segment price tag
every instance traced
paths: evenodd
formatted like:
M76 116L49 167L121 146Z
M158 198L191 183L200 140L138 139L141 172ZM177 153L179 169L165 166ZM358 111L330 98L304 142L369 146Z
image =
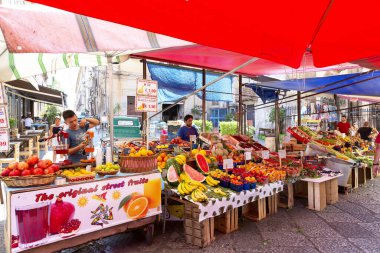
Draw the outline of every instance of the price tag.
M280 160L281 159L286 158L286 150L280 150L278 152Z
M8 123L7 112L5 107L0 107L0 128L8 128Z
M302 158L304 156L304 152L302 151L300 151L300 157Z
M268 159L269 159L269 151L268 150L264 150L263 152L262 150L262 159L265 159L263 160Z
M0 130L0 151L5 152L5 151L9 151L9 134L8 130Z
M233 160L231 159L224 159L223 162L223 169L225 170L229 169L233 169Z
M246 162L248 159L250 161L252 158L252 153L250 152L245 152L244 154Z
M342 138L345 138L346 136L346 134L344 133L342 133Z
M196 137L197 139L196 135L190 135L189 140L190 138L190 142L196 142Z

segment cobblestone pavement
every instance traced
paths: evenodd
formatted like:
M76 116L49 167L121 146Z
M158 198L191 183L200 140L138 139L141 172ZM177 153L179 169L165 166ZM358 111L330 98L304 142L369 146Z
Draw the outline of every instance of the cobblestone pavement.
M124 233L106 238L78 247L65 250L59 253L96 253L100 252L111 253L134 252L214 252L222 253L227 252L316 252L380 252L380 178L369 182L348 195L339 194L339 203L331 205L321 212L310 211L304 207L304 201L297 200L294 208L290 210L280 209L277 214L255 223L247 220L239 223L239 230L227 235L216 233L216 239L214 243L205 249L191 246L185 243L181 222L169 222L166 234L161 234L161 227L157 227L154 242L151 246L146 246L143 234L138 232Z

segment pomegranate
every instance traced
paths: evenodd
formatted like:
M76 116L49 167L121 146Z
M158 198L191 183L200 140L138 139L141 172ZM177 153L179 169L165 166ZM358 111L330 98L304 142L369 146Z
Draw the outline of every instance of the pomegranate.
M21 171L17 169L13 170L9 173L10 178L11 177L16 176L20 176L21 175Z
M54 171L55 172L59 171L60 169L59 165L55 164L52 165L48 168L52 168Z
M48 168L52 163L50 160L40 160L37 165L39 168L43 169L43 170Z
M61 226L62 226L68 223L73 217L75 212L75 208L73 204L69 202L62 201L62 199L61 198L57 198L56 202L53 204L51 204L50 219L50 233L52 234L56 234L60 232Z
M10 163L8 167L10 170L13 170L18 168L18 162L12 162L14 163Z
M44 174L44 170L40 168L36 168L32 170L32 174L35 175L43 175Z
M39 160L38 156L34 155L33 155L29 157L28 156L27 163L28 163L30 167L34 167L38 162Z
M7 168L3 170L1 174L1 176L9 176L9 173L12 171L8 168Z
M44 170L44 174L54 174L54 169L50 167Z
M28 170L23 170L21 174L21 176L30 176L31 174L31 170L27 169Z
M19 162L18 165L18 169L20 170L24 170L29 169L29 164L26 162Z

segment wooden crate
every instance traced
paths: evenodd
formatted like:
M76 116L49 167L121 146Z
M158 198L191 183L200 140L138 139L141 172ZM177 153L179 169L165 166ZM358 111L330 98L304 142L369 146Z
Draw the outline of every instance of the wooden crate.
M366 172L366 177L369 181L370 180L374 179L373 172L373 168L371 167L367 167Z
M238 208L232 208L234 209L230 209L225 213L216 217L215 218L214 222L215 226L215 229L219 231L220 232L227 234L236 231L238 228Z
M264 197L263 199L259 199L253 202L247 204L243 206L242 211L244 217L253 221L259 221L265 218L267 213L266 210L266 200Z
M351 174L349 179L348 182L349 183L351 182L352 189L357 189L359 186L359 177L358 179L359 173L359 168L357 167L353 167L351 171Z
M289 143L284 143L286 151L292 152L295 151L305 151L307 146L308 145L303 144Z
M214 218L210 218L203 221L199 222L199 217L200 211L197 206L194 206L190 204L185 204L184 224L184 228L186 240L187 243L197 246L201 247L205 247L211 244L215 240L214 231Z
M325 208L327 203L326 200L326 182L317 183L309 182L308 183L308 208L312 210L320 211L324 209Z
M284 186L284 191L280 192L278 198L278 207L290 209L294 207L294 184L292 183L286 183Z
M338 179L332 179L334 180L326 181L326 200L327 204L333 204L337 203L339 198L338 191Z
M363 166L360 166L358 169L358 184L366 184L367 177L366 176L366 172L367 168Z
M265 197L267 204L267 214L272 215L277 213L278 205L278 193L277 193L273 195L266 198Z

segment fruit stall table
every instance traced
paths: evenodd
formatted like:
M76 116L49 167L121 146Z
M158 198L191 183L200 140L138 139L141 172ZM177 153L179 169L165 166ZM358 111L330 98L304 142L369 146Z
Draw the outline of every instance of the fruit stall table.
M312 210L320 211L326 208L326 204L335 204L338 200L338 178L342 177L342 174L337 174L339 175L333 176L324 175L319 178L305 178L300 180L308 183L308 208Z
M64 183L60 185L50 185L22 188L13 188L5 187L6 199L6 211L7 215L4 232L5 242L7 252L53 252L114 234L137 228L145 228L147 242L151 243L154 228L153 224L161 213L161 176L157 171L141 173L119 173L114 176L97 177L93 180L76 183ZM69 243L66 239L70 239Z
M260 208L264 208L265 214L259 212L261 216L266 215L266 199L268 199L268 203L269 213L272 214L276 212L277 208L277 194L283 190L284 183L280 181L255 187L257 189L245 190L238 192L232 192L231 190L229 197L211 198L206 203L194 202L189 196L181 197L179 193L176 189L167 189L164 191L165 197L164 213L166 213L167 203L167 199L169 198L184 204L185 211L184 220L184 227L187 243L201 247L205 247L212 243L215 239L214 232L214 228L224 233L229 233L237 230L238 208L239 207L247 206L256 202L260 202ZM249 208L246 208L246 213L249 217ZM164 229L166 222L166 216L164 216ZM258 217L259 219L264 217Z

